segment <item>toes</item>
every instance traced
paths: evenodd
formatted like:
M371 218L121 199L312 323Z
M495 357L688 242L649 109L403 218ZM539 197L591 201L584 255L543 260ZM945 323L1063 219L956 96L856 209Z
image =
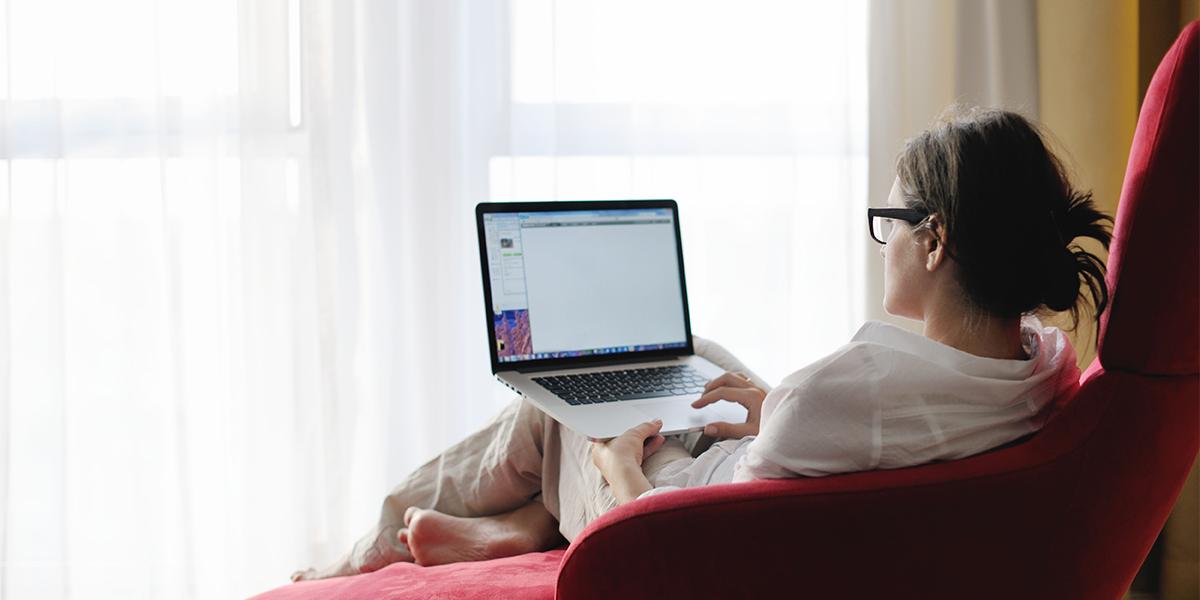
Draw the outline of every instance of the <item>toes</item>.
M411 521L417 511L420 510L418 507L412 506L406 509L404 516L404 522L406 526L411 525Z
M290 578L292 582L296 582L302 580L305 576L307 572L306 570L301 570L293 573Z
M398 531L397 536L400 542L407 546L409 542L409 531L406 527Z

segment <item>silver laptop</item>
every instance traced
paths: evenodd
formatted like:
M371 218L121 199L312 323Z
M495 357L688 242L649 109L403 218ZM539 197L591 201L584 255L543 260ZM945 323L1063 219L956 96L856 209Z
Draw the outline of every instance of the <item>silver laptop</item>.
M564 425L596 441L616 437L634 425L661 417L663 435L697 430L713 421L744 422L747 411L738 404L721 401L696 410L689 405L700 396L705 383L723 373L722 369L693 353L677 207L673 200L481 203L476 208L491 367L497 378Z

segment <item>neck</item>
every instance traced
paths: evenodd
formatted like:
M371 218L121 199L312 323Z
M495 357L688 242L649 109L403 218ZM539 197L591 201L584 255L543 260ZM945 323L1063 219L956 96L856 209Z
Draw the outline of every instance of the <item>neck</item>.
M986 358L1021 360L1029 358L1022 347L1020 325L1020 318L998 318L988 315L976 318L974 326L967 328L968 310L960 303L944 303L933 310L928 311L924 320L923 336L970 354Z

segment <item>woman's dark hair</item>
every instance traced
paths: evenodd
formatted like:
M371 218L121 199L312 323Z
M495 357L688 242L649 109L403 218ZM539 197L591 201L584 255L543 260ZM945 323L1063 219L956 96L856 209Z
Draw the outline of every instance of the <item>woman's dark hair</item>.
M908 141L896 164L900 189L908 206L936 216L944 228L949 256L958 264L958 280L971 304L997 317L1015 317L1047 308L1055 312L1070 311L1072 327L1077 326L1085 285L1097 321L1109 302L1103 261L1074 242L1079 238L1092 238L1108 249L1112 219L1095 209L1091 194L1073 189L1058 158L1049 150L1036 126L1020 115L1002 110L964 109L954 107L932 127Z

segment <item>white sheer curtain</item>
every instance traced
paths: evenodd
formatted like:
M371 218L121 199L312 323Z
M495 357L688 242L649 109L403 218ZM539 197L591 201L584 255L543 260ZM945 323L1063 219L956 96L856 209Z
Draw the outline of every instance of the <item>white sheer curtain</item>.
M490 163L491 194L495 199L674 198L679 202L693 331L721 342L770 381L775 381L845 342L862 320L865 183L866 165L866 2L748 2L528 0L513 2L511 106L507 139Z
M865 205L866 19L864 3L487 1L334 2L330 1L0 0L0 420L0 598L241 597L283 582L291 569L331 561L374 521L382 494L410 470L487 420L510 396L488 375L472 208L487 199L672 197L680 200L694 331L722 341L772 381L844 341L863 314L861 216Z

